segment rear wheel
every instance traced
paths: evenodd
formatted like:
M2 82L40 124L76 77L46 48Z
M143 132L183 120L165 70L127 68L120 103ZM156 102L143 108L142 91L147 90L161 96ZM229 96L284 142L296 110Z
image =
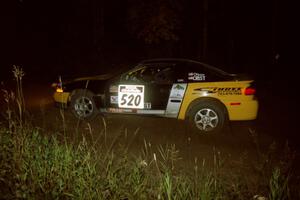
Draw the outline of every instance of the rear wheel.
M97 114L98 113L94 99L93 100L94 95L93 93L87 90L78 90L72 95L71 100L71 108L72 112L77 118L85 120L89 120L94 118Z
M194 132L202 134L209 134L216 133L220 132L223 128L226 121L227 121L226 108L220 103L214 100L202 100L193 105L190 110L188 119L191 127L193 131Z

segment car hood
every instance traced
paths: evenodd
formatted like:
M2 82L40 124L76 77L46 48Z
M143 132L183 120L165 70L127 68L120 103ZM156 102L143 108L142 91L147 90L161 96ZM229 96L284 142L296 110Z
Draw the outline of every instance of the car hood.
M68 84L76 82L86 81L91 80L104 80L104 81L109 79L113 77L114 75L110 73L106 73L108 74L104 74L93 76L89 76L81 77L65 80L63 80L64 85L65 84Z
M108 73L108 74L97 75L95 76L89 76L76 78L72 81L78 81L93 80L107 80L113 77L113 74Z

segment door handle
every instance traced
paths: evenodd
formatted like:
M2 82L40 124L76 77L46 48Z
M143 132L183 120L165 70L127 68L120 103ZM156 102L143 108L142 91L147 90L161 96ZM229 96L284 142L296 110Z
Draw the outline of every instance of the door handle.
M180 103L182 101L180 100L169 100L173 103Z

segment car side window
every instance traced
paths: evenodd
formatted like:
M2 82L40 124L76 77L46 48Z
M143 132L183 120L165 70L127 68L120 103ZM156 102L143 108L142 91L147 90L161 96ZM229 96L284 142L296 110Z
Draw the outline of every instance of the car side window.
M127 72L121 75L120 80L122 81L129 82L133 82L131 81L136 82L138 80L138 76L140 68L139 70L135 70Z
M150 83L154 81L155 74L157 73L157 69L153 67L147 67L145 68L141 71L140 76L141 81L148 83Z
M140 73L140 80L146 83L167 84L172 83L174 78L173 71L171 68L172 67L161 66L157 65L159 66L149 66L143 69Z
M166 67L161 69L155 74L155 82L159 84L171 84L173 83L175 78L175 74L172 68L170 67Z
M145 66L138 69L126 73L121 76L121 81L137 83L141 84L146 83L168 84L172 83L174 80L174 73L172 67L162 66L157 65L159 66L148 65L150 66Z

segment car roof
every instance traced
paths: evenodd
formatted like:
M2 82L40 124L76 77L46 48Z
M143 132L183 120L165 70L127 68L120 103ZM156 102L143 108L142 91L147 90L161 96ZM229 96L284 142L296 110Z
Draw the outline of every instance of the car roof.
M159 64L172 63L172 64L187 63L197 65L201 65L208 69L219 73L225 75L229 75L228 73L222 70L221 69L211 65L197 61L189 59L179 58L159 58L155 59L150 59L141 61L139 64L145 64L143 65L150 64L155 64L155 63Z
M194 60L179 58L157 58L155 59L149 59L141 61L140 64L145 64L162 63L181 63L185 62L186 63L190 63L205 64Z

